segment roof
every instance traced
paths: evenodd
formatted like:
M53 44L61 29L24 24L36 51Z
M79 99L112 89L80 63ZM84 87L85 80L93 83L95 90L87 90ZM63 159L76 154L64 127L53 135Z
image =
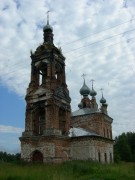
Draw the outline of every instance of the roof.
M80 109L71 113L71 116L76 116L89 114L97 112L99 112L94 109L87 108L83 108L81 109Z
M74 137L85 136L89 136L96 135L99 136L95 133L97 132L91 131L89 131L85 129L78 127L77 128L73 127L74 128L70 128L69 133L69 137Z

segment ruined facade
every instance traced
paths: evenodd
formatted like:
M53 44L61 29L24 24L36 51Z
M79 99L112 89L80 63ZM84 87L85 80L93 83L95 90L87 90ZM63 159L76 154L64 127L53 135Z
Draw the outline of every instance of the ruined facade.
M75 159L88 160L92 160L102 162L113 162L113 145L111 124L112 120L107 113L107 106L106 101L102 94L101 103L101 108L99 111L96 99L96 92L93 88L90 90L85 83L85 80L80 92L83 97L79 105L79 110L71 113L71 109L70 104L71 100L69 96L69 93L66 82L65 69L65 58L60 49L53 44L53 28L49 24L49 20L47 20L47 25L43 28L44 40L43 44L38 47L35 52L31 52L31 78L26 95L26 107L25 130L20 138L21 144L21 158L26 161L58 162ZM91 100L88 96L91 95Z

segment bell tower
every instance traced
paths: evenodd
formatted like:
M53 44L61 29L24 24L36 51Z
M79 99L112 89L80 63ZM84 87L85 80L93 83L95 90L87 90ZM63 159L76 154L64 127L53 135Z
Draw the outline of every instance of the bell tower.
M35 53L31 52L31 60L32 58L31 67L31 80L28 87L26 97L26 101L27 105L26 110L26 123L25 130L24 134L38 135L65 134L69 130L70 122L70 104L71 98L70 100L69 94L66 83L65 72L65 58L62 53L61 50L54 46L53 41L53 28L49 24L49 19L47 19L47 25L43 28L44 36L44 40L43 44L36 49Z
M53 43L53 28L49 24L49 13L47 16L47 24L43 27L44 41L33 53L31 50L31 77L29 85L27 89L26 98L25 96L26 102L26 111L25 126L25 130L22 135L20 139L22 144L22 150L23 148L23 143L26 139L35 138L39 139L42 137L55 136L59 136L64 137L68 135L68 131L70 127L70 117L71 111L70 104L71 100L69 96L69 92L67 87L65 73L65 58L62 53L61 49L57 48ZM22 152L23 155L23 149Z

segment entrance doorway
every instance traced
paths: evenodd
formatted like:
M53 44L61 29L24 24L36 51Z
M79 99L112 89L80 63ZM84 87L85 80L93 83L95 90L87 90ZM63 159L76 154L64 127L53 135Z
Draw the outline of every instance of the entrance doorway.
M39 151L37 150L33 152L32 161L35 162L43 162L43 154Z

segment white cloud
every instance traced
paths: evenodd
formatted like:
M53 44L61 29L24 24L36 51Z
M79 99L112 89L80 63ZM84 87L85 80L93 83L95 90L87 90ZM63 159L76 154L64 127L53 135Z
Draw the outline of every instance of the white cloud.
M24 130L25 129L15 127L13 126L0 125L0 133L10 133L21 134Z
M50 24L53 24L54 34L54 41L56 45L60 42L60 46L62 46L63 53L66 58L66 62L67 82L72 100L72 108L73 110L77 109L77 105L80 101L79 89L81 88L83 79L81 77L82 73L87 73L86 82L90 87L90 79L96 79L94 86L98 93L97 100L101 98L100 87L104 88L104 94L109 105L108 110L109 114L114 118L114 132L120 133L124 131L131 131L135 130L135 113L134 109L135 105L135 87L134 83L135 71L135 63L134 59L135 55L134 51L135 47L134 37L135 31L126 32L135 28L135 5L135 0L127 0L126 7L122 0L103 0L105 1L98 0L94 1L90 0L81 0L83 1L73 0L68 1L58 0L54 1L48 0L33 0L32 3L28 0L15 1L11 0L1 0L0 7L0 37L2 44L0 47L0 58L1 62L0 67L0 82L5 85L20 96L24 96L30 79L30 51L31 49L35 50L38 45L43 42L43 36L42 27L46 22L46 11L49 9L53 10L50 14ZM129 43L127 39L131 39ZM126 123L129 125L127 129ZM14 2L21 2L19 4Z

